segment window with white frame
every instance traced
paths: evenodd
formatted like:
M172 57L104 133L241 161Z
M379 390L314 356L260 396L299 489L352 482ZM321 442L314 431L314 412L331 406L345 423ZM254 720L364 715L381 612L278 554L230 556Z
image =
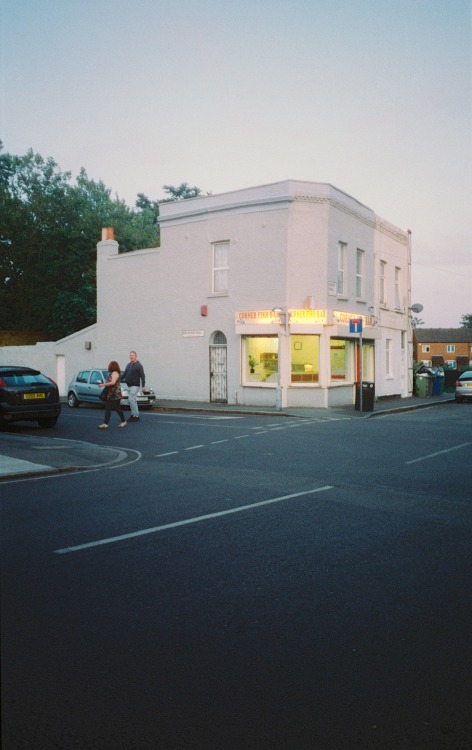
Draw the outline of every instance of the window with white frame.
M395 307L396 309L400 309L400 282L401 270L399 267L395 267Z
M347 292L346 285L347 271L346 273L347 265L347 247L346 243L340 242L338 244L338 258L337 281L337 295L345 295Z
M386 303L386 262L380 261L379 289L379 301L381 305L385 305Z
M349 353L351 350L349 342L343 339L338 339L330 338L330 358L331 380L334 381L345 381L349 378L351 374L349 370Z
M455 345L448 344L446 349L447 351L447 353L455 353Z
M364 253L362 249L357 249L356 258L356 296L358 299L364 297Z
M217 242L213 244L212 271L212 292L216 294L226 294L229 290L229 241L225 241L223 242Z
M422 352L425 353L429 353L430 351L430 345L424 344L422 346Z
M278 336L248 336L242 338L242 381L243 385L260 385L261 387L277 385L278 361Z
M386 376L391 378L393 374L392 365L392 339L386 339Z

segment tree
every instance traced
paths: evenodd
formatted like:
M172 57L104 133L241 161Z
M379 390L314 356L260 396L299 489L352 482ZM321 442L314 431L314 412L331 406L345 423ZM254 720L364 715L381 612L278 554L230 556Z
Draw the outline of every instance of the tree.
M4 329L46 330L56 339L96 322L96 247L103 226L113 226L122 251L158 246L159 234L155 210L144 202L131 209L117 197L111 199L111 191L101 182L90 180L83 168L74 184L69 173L61 173L53 159L46 159L30 150L23 157L3 153L0 141L0 327Z
M472 328L472 313L470 314L463 315L461 321L460 326L464 328Z
M191 187L185 182L176 187L171 185L164 185L163 190L167 193L169 197L162 200L161 202L168 202L189 199L201 196L202 195L210 195L210 193L204 194L202 190L195 186Z
M423 325L424 325L424 321L420 318L417 316L413 316L411 320L412 328L415 329Z

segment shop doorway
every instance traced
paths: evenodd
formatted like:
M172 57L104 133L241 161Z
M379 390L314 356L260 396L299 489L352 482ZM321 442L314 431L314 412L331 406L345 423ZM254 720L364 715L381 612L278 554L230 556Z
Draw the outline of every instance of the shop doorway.
M220 331L215 331L211 336L209 352L210 378L210 402L219 403L227 403L227 340L225 335Z

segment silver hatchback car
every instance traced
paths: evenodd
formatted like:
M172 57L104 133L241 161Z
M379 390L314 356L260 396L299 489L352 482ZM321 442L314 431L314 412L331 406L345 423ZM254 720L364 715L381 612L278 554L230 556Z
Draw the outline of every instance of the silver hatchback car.
M77 372L73 377L69 385L67 395L67 402L70 408L74 408L78 407L80 403L93 403L103 405L100 396L102 389L99 384L105 382L109 374L107 368L95 368ZM140 408L151 408L155 400L155 394L152 388L143 388L138 392L137 401ZM121 385L122 393L121 406L125 407L129 406L127 385L122 382Z
M472 371L466 371L461 374L456 382L455 395L455 399L457 402L467 400L472 400Z

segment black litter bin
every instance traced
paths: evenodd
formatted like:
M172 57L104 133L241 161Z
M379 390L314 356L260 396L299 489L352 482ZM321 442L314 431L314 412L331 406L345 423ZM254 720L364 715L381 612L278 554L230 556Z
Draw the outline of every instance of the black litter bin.
M362 381L362 412L374 411L374 406L375 388L373 382L366 381ZM356 382L355 410L359 411L361 410L360 401L360 397L361 391L360 386L360 382Z

